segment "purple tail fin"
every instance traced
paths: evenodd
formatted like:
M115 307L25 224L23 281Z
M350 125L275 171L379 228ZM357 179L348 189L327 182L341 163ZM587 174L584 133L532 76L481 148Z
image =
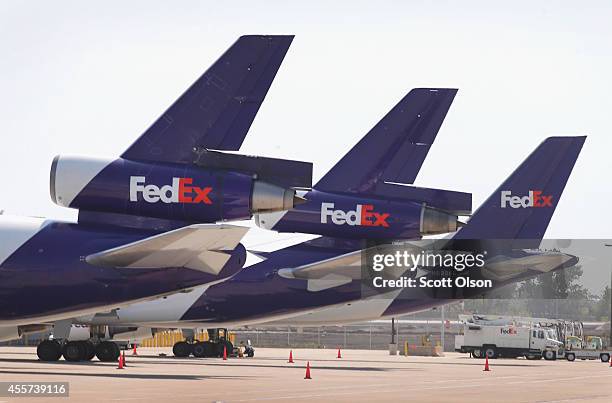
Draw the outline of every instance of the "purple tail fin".
M162 116L123 153L122 158L144 161L154 161L180 163L191 163L195 157L193 151L202 148L235 151L239 149L259 109L293 39L293 36L252 36L241 36Z
M456 89L425 89L412 90L356 145L314 186L317 190L333 192L376 193L377 187L384 185L384 182L393 182L407 184L413 183L439 130L457 91Z
M478 209L471 218L467 225L460 230L453 239L511 239L542 240L557 205L586 138L582 137L551 137L546 139Z

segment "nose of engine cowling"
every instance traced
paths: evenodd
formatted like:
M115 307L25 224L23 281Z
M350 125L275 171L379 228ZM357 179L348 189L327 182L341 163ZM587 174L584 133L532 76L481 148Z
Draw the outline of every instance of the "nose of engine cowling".
M458 216L454 214L424 206L421 216L420 231L421 235L431 235L448 233L457 231L464 224L458 220Z
M262 181L254 181L253 190L251 200L251 214L265 213L288 210L307 201L302 197L297 195L295 190L290 188L286 188Z

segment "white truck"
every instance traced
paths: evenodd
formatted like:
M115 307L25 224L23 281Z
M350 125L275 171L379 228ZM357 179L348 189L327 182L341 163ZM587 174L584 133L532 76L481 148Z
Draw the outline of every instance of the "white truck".
M457 335L455 339L455 350L459 352L470 353L472 357L477 358L487 357L491 359L500 357L513 358L524 356L528 359L541 359L554 360L559 355L563 355L563 343L556 339L556 330L533 324L527 325L512 323L504 324L499 322L487 323L481 323L464 321L463 334Z

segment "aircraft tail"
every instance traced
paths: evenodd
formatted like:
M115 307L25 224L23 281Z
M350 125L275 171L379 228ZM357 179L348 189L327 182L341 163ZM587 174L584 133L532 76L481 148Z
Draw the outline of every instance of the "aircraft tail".
M419 88L412 90L384 117L314 186L317 190L335 192L368 193L373 194L386 182L406 184L413 183L439 130L457 91L456 89Z
M453 239L510 239L541 240L544 235L576 161L587 136L579 137L549 137L542 143L528 157L478 209L471 218L466 226L460 229Z
M268 91L292 41L294 36L272 35L250 35L240 37L220 58L123 153L122 158L140 161L179 163L192 163L196 157L195 153L204 149L235 151L239 149Z

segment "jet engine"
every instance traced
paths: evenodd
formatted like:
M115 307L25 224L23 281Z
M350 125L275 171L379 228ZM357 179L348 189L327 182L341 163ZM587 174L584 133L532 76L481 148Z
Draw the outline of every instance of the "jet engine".
M53 160L50 178L51 198L56 204L89 212L111 213L193 222L213 222L229 220L249 219L252 214L290 209L302 201L291 187L272 183L259 179L257 174L194 165L151 163L119 159L111 160L58 156Z

